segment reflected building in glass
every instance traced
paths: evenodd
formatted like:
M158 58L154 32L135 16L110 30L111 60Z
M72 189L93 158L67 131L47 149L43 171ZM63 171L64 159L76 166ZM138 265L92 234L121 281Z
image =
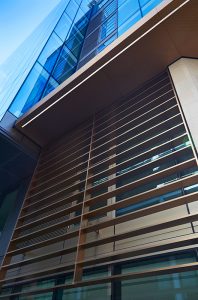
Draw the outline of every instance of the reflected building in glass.
M122 1L117 0L111 1L81 1L69 0L65 9L49 37L44 47L14 99L13 98L9 111L18 118L36 103L43 98L91 59L104 49L134 24L143 17L158 4L163 0L145 1L134 0Z
M42 30L45 37L42 43L35 44L36 53L26 69L18 73L20 81L10 93L5 89L4 98L6 104L1 114L1 148L0 175L2 186L0 193L0 224L1 240L0 299L25 300L29 299L70 300L132 300L148 299L193 300L198 298L198 136L197 132L198 90L198 56L197 52L198 2L191 0L62 0L51 16L50 29ZM49 28L49 16L42 27Z

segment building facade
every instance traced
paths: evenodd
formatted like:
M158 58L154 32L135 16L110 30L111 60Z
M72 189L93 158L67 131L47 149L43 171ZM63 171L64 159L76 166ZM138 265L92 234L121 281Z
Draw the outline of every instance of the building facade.
M198 299L198 254L197 250L198 192L198 136L197 132L198 90L198 63L197 22L198 4L196 0L132 1L72 1L68 2L39 56L11 103L9 110L17 119L14 130L38 146L39 158L27 191L22 205L18 204L18 216L5 252L0 271L1 294L0 299L104 299L108 300L151 299Z

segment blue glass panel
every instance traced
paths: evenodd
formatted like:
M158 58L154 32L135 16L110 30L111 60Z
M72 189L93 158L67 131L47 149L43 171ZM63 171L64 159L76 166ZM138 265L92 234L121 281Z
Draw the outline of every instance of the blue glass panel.
M63 42L65 40L67 36L70 29L72 23L69 17L64 13L58 23L56 27L55 26L55 30L56 34L62 39Z
M151 5L151 4L155 6L162 2L163 1L165 0L139 0L141 8L142 7L146 5Z
M146 4L152 0L139 0L140 5L141 7L145 5Z
M103 6L109 1L107 0L103 0L99 2L98 7L99 9Z
M57 87L59 85L51 76L50 78L43 93L42 98L44 97Z
M80 20L83 18L84 18L85 14L79 7L79 10L78 10L74 20L74 24L75 24Z
M87 17L89 17L91 12L91 8L92 6L90 4L90 0L83 0L80 6L80 7L83 11L83 12L87 14Z
M50 72L53 68L58 56L60 52L60 48L62 45L62 41L54 32L49 39L43 50L40 55L38 60L40 64L44 66L47 71Z
M142 11L143 15L145 15L159 4L164 0L153 0L147 1L143 0L145 1L141 1Z
M98 14L97 13L99 10L104 12L105 11L104 15L107 16L109 16L117 7L117 0L109 1L111 0L107 1L109 0L104 0L102 1L98 1L100 2L95 5L94 5L92 13L92 15Z
M84 16L79 20L77 20L79 21L75 23L75 27L80 31L82 35L85 35L87 29L88 23L89 22L86 16Z
M77 57L79 56L81 48L82 48L82 44L84 40L84 37L77 28L73 28L72 33L74 34L71 34L71 38L67 41L66 40L66 45L69 50L71 50L73 54Z
M119 27L118 28L118 36L119 36L129 29L131 26L138 22L141 18L141 14L140 9L139 11L131 16Z
M83 0L75 0L75 1L79 6L81 2L85 1L86 0L81 1Z
M119 7L118 14L118 27L119 27L123 24L127 22L128 25L129 23L129 27L128 28L132 25L138 20L136 16L135 18L134 15L140 15L140 9L138 0L126 0L128 1L123 2L121 6Z
M72 74L74 73L76 68L77 60L76 58L66 46L64 46L62 50L59 58L52 74L53 77L60 83L61 83L66 79Z
M117 15L115 14L111 17L108 20L102 24L101 29L100 36L100 40L102 40L106 38L108 36L116 29L117 23Z
M193 193L198 191L198 184L193 184L195 185L189 186L184 188L184 193L187 194Z
M70 0L66 9L67 10L65 10L68 15L73 22L73 18L74 19L79 7L76 2L77 1L71 0Z
M118 14L118 26L120 26L122 24L135 13L140 9L139 5L139 1L137 0L128 0L126 1L122 1L122 5L120 2L120 1L117 3L121 4L119 7Z
M117 1L115 0L113 0L110 4L105 7L103 11L103 20L105 20L116 10L117 6Z
M22 87L17 95L14 100L9 110L12 113L17 117L18 117L25 112L36 103L40 100L42 94L49 76L49 74L44 70L40 64L36 63L22 86Z
M117 38L117 34L114 34L114 35L104 42L98 47L98 53L102 51L104 49L110 44Z

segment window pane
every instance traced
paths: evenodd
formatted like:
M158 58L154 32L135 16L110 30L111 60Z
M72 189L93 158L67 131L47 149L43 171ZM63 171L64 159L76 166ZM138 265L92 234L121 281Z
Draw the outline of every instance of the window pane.
M79 56L81 48L82 48L82 46L84 38L82 34L80 32L75 26L72 30L72 32L70 36L71 36L69 40L67 42L66 40L66 45L68 49L72 51L73 54L77 57Z
M100 3L98 5L98 9L99 9L103 6L109 1L107 0L102 0L104 1L100 1Z
M117 6L117 1L113 0L115 1L113 1L108 5L107 5L103 11L103 20L105 20L116 10Z
M61 83L66 79L72 74L74 73L76 68L77 60L76 58L66 46L64 46L61 53L56 65L52 74L55 79L60 83Z
M49 39L43 50L40 55L39 59L38 60L40 64L44 66L46 70L50 72L54 66L55 63L58 56L60 52L60 47L62 46L62 42L60 38L54 33L53 33Z
M24 113L31 107L40 100L43 91L45 87L47 81L49 77L49 74L44 70L40 64L36 63L35 65L28 76L19 92L15 98L14 101L11 106L9 111L15 115L17 117Z
M121 266L122 270L122 273L136 272L140 272L143 270L149 270L157 268L161 268L169 266L178 265L188 263L196 262L196 255L195 251L189 250L191 251L184 252L180 252L172 254L166 254L151 258L145 258L139 259L136 261L125 263Z
M115 33L114 35L103 43L98 47L98 52L100 52L104 49L110 44L117 38L117 36Z
M100 36L100 40L103 40L104 39L113 32L116 28L117 18L116 14L115 14L105 22L102 24L101 29Z
M62 39L63 42L66 38L70 29L72 23L69 17L64 13L57 25L55 29L56 34Z
M90 0L83 0L81 3L80 8L84 11L82 12L87 13L87 17L89 17L91 13L90 4Z
M44 97L57 87L59 85L51 76L50 78L45 89L43 93L42 98Z
M141 19L141 14L138 0L127 0L119 7L118 14L118 25L119 29L118 30L120 35L126 31L127 30L140 19Z
M72 0L71 1L70 0L66 9L66 12L72 21L73 21L74 18L76 14L78 9L78 5L77 5L76 1Z
M69 290L64 290L63 293L62 300L94 300L110 300L111 298L109 291L109 284L101 284L103 285L98 285L86 286L81 288L77 288ZM83 275L83 280L91 280L95 278L102 278L108 276L108 269L106 268L97 269L99 268L94 268L91 270L84 270ZM66 277L65 283L71 282L71 279L67 278Z
M142 3L142 11L143 15L145 15L159 4L164 0L156 0L144 1L146 0L142 1L140 0Z
M119 10L118 11L118 23L121 24L125 22L128 18L140 9L139 5L139 1L137 0L124 0L126 1L121 0L123 1L118 1Z
M94 285L81 288L78 288L69 290L65 290L62 297L62 300L94 300L110 300L111 298L111 297L108 292L109 286L108 288L108 284L105 284L101 285Z
M153 276L150 278L145 278L137 280L133 280L122 282L122 299L127 300L131 300L131 295L133 295L133 300L151 300L155 299L166 300L197 300L197 296L198 294L197 290L198 280L198 271L191 271L193 272L177 273L168 275L158 276Z
M79 30L82 35L84 36L86 32L88 24L88 20L86 16L84 16L79 20L77 20L79 21L75 23L75 27Z
M128 281L121 281L121 287L122 299L131 300L131 294L134 300L151 300L156 299L165 300L169 299L170 300L197 300L198 271L192 271L194 272L177 273L158 276L147 277L140 279L135 279ZM180 253L164 256L158 257L151 259L151 258L140 260L136 262L129 263L122 266L122 273L137 272L141 272L147 270L162 268L169 266L174 266L182 264L186 264L196 262L196 257L195 252L191 251L184 253Z
M74 20L74 24L77 24L80 20L84 18L85 15L83 11L79 8L76 15Z

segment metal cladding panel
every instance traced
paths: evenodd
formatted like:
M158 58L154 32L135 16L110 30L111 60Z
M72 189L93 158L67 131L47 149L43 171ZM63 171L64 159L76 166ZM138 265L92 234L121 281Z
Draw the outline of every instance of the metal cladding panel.
M109 270L117 266L122 267L124 263L159 255L179 253L187 248L193 251L198 242L197 226L198 216L196 207L189 213L188 204L198 202L198 169L196 153L176 94L168 74L162 73L122 100L116 102L95 114L71 132L54 141L43 149L30 185L0 272L0 283L6 296L6 288L12 288L14 296L39 294L50 290L45 286L40 289L36 283L50 278L55 283L49 288L52 292L60 287L56 282L57 278L73 278L71 285L64 282L63 289L93 284L93 279L84 280L84 273L106 266ZM175 260L173 264L157 269L151 266L148 274L143 264L140 271L128 273L126 279L124 274L119 273L119 280L144 278L152 274L165 274L174 273L177 266L178 272L187 271L198 268L197 263L176 265ZM105 278L98 275L93 278L95 284L115 281L114 274L107 273ZM24 290L30 282L35 289Z

